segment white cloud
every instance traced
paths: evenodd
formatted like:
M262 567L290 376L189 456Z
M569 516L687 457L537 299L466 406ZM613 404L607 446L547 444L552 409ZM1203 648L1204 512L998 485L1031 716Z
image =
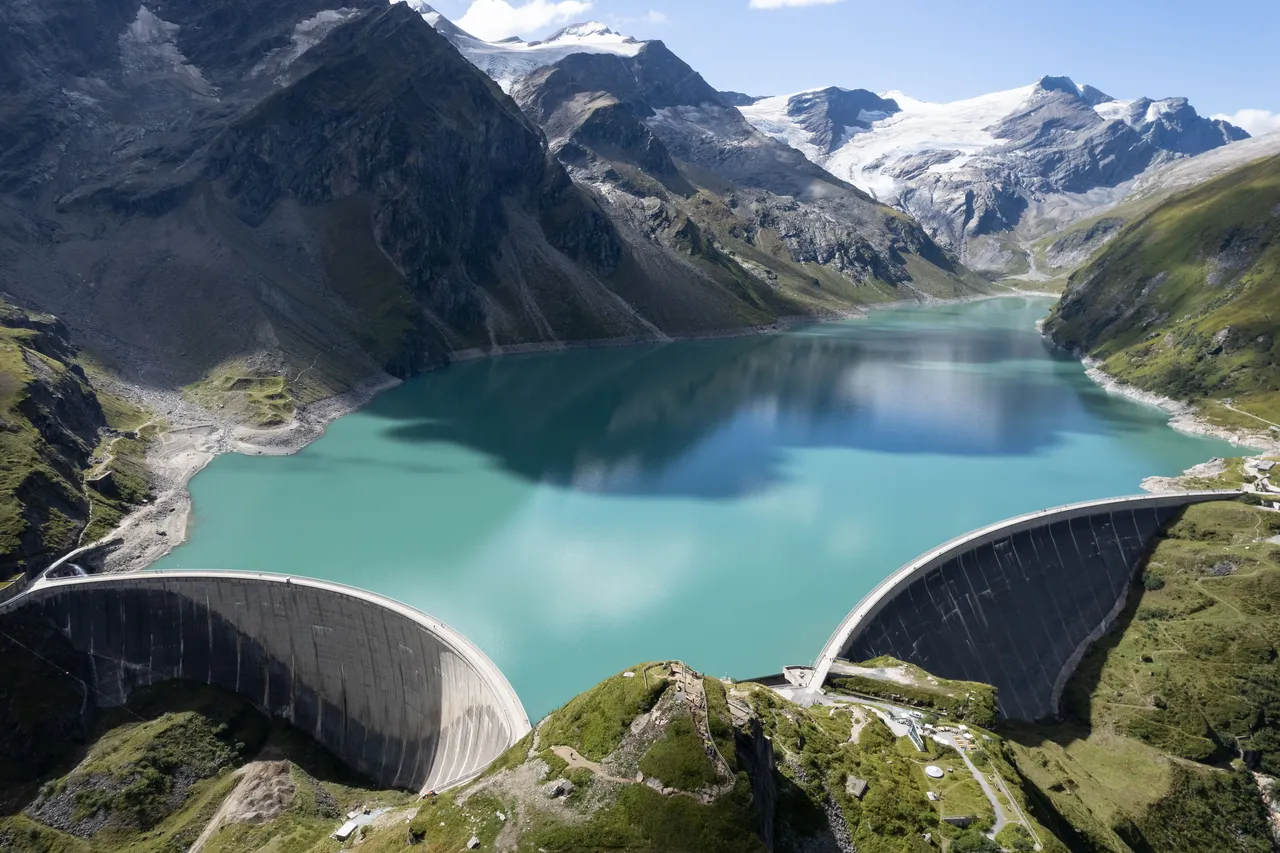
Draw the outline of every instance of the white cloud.
M843 1L841 0L749 0L749 7L755 9L774 9L788 7L797 7L823 5L830 5Z
M637 16L611 16L606 20L613 26L623 27L634 24L648 24L655 25L667 23L669 20L666 14L660 11L651 9L647 13Z
M548 26L567 23L589 11L593 4L584 0L530 0L520 5L513 5L505 0L474 0L463 16L456 21L458 26L477 37L488 40L495 40L517 35L528 35Z
M1244 109L1232 114L1216 114L1211 118L1225 120L1244 129L1253 136L1259 136L1274 132L1280 131L1280 113L1274 113L1267 110L1255 109Z

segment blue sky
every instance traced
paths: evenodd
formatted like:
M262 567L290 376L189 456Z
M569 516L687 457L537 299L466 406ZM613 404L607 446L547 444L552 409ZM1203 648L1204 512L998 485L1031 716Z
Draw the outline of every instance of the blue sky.
M923 100L947 101L1025 85L1046 74L1067 75L1121 98L1186 96L1202 114L1232 114L1249 109L1267 112L1255 117L1264 128L1269 117L1280 131L1280 72L1280 0L1074 0L1070 3L1020 2L1013 0L875 0L458 0L430 0L449 19L471 22L472 28L536 38L567 22L597 19L641 39L660 38L717 87L757 94L776 94L827 85L901 91Z

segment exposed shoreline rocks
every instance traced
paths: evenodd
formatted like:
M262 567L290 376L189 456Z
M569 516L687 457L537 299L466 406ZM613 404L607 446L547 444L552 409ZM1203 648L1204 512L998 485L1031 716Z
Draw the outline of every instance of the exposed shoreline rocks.
M1266 454L1280 453L1280 435L1268 431L1229 428L1211 424L1198 415L1196 408L1189 404L1123 383L1104 371L1098 361L1084 356L1081 360L1086 368L1086 374L1107 392L1122 395L1138 402L1164 410L1170 415L1169 425L1174 429L1189 434L1222 439L1234 445Z

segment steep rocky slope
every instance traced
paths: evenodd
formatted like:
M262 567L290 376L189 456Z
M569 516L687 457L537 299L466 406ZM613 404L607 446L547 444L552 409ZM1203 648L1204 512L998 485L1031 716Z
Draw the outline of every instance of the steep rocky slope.
M252 1L232 15L226 3L167 0L152 4L20 0L1 9L5 87L0 102L0 284L23 302L57 313L95 357L131 381L171 388L199 384L201 402L217 406L220 393L252 391L261 399L246 414L268 424L289 419L296 403L326 395L380 370L405 375L469 347L619 337L652 337L755 325L810 308L726 288L724 278L638 233L570 179L528 117L406 5L365 0L334 10L320 0Z
M1280 419L1280 381L1275 321L1280 305L1280 157L1273 157L1245 166L1166 201L1125 228L1084 268L1072 276L1067 291L1044 327L1056 342L1101 360L1107 373L1149 391L1202 404L1205 414L1237 420L1256 429ZM1235 414L1216 402L1229 397L1236 408L1266 420Z
M0 583L72 547L90 517L90 500L83 477L107 421L102 408L81 367L74 360L75 351L69 341L66 328L54 317L23 311L0 300L0 460Z
M895 92L881 98L862 90L827 89L757 100L742 111L760 130L791 143L834 173L917 217L931 234L975 268L994 274L1028 272L1027 242L1124 197L1133 178L1172 159L1195 155L1247 137L1248 133L1225 122L1199 116L1185 98L1117 100L1091 86L1078 86L1067 77L1046 77L1031 86L948 104L928 104Z
M734 106L661 42L626 42L626 50L576 51L527 74L511 85L512 96L544 130L552 148L577 181L598 191L615 217L654 242L692 261L700 271L768 311L787 313L837 310L877 301L963 295L983 286L929 239L916 224L806 160L799 152L756 131ZM432 11L427 16L474 64L492 71L489 52L477 52L473 39Z

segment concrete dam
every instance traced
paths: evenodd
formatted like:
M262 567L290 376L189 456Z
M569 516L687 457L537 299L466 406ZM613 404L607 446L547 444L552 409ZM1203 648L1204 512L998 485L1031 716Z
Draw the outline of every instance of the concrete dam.
M312 736L348 765L383 786L438 791L475 776L531 729L520 701L498 668L461 634L411 607L358 589L311 579L251 573L182 571L100 575L63 580L42 580L0 607L0 615L16 612L40 616L57 628L86 659L101 704L124 703L137 688L175 678L211 684L236 692L267 714L284 719Z
M842 622L821 652L807 683L821 687L840 660L860 662L885 654L919 666L940 677L989 683L998 688L999 710L1004 718L1032 721L1057 715L1064 687L1091 644L1109 629L1124 608L1130 586L1154 536L1188 504L1234 497L1234 492L1198 492L1140 496L1082 503L1020 516L964 535L925 554L898 570L867 595Z

